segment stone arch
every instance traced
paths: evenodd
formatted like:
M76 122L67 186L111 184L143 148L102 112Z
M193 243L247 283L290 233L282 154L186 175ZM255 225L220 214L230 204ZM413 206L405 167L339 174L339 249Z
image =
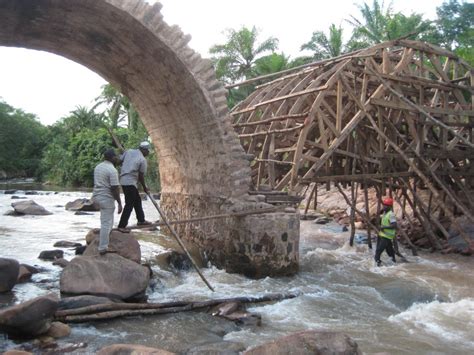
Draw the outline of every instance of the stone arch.
M164 22L159 2L151 5L143 0L21 0L16 1L0 0L0 45L22 47L50 52L65 57L83 65L100 75L115 86L133 102L158 151L162 185L162 205L173 218L185 218L205 214L215 214L234 209L256 208L258 198L247 195L251 181L249 162L231 125L224 90L217 81L210 61L202 58L187 46L191 36L184 35L177 26L169 26ZM204 226L188 226L180 231L205 249L210 260L231 271L240 271L243 262L248 274L260 275L253 263L252 247L244 248L234 240L244 233L245 243L259 243L245 238L252 234L244 219L238 221L210 221ZM296 250L289 259L285 253L281 253L287 265L283 269L295 270L298 255Z

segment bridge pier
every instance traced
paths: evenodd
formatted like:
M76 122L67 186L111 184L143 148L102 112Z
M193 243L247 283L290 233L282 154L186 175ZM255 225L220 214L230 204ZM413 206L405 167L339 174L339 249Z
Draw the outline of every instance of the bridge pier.
M277 212L220 219L207 220L191 224L175 225L176 230L183 239L198 246L204 259L209 261L217 267L232 273L237 273L254 278L261 278L269 276L287 276L295 274L298 270L299 252L299 216L297 212L289 208L287 212ZM263 203L232 201L208 196L188 195L172 193L164 193L161 197L161 205L168 218L174 220L188 219L197 216L214 215L244 210L251 210L269 206Z

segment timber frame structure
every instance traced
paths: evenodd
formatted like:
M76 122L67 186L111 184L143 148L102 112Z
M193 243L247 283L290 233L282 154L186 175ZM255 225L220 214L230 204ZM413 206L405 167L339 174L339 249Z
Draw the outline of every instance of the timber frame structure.
M375 228L369 215L356 208L357 188L363 191L368 212L367 192L369 188L375 189L378 197L390 194L404 211L408 204L413 211L414 217L424 229L433 248L442 249L437 235L449 238L448 232L440 220L444 219L456 228L456 215L463 214L473 224L474 154L474 71L468 64L450 52L427 43L400 39L334 58L309 64L274 75L257 78L234 86L260 83L251 95L232 109L232 123L246 152L254 157L251 165L254 190L286 191L289 195L302 196L309 190L316 208L318 184L335 185L352 208L352 218L356 212L370 227ZM429 202L418 197L417 190L421 187L429 192ZM340 184L351 187L351 196L343 191ZM465 241L470 245L469 238L461 229L457 228Z

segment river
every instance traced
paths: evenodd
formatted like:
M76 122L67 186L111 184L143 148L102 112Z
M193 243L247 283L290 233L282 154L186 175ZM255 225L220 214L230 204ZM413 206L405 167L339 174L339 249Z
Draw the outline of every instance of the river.
M402 250L410 262L393 264L378 268L374 267L372 252L363 244L351 249L347 244L348 236L338 224L317 225L310 221L301 221L300 272L293 277L253 280L210 267L202 270L204 275L217 292L208 290L194 271L173 272L153 266L156 282L148 291L149 301L154 302L178 300L199 300L240 296L259 296L267 293L300 291L302 295L296 298L275 303L252 305L249 310L262 316L262 325L242 327L202 312L183 313L171 315L130 318L96 323L73 325L71 336L57 340L60 347L84 342L84 347L72 351L77 354L94 353L103 346L118 343L134 343L179 352L198 347L202 349L224 349L247 348L292 332L309 329L324 329L343 332L355 339L365 354L384 352L392 354L473 354L474 347L474 258L458 256L421 253L417 258ZM19 262L42 267L44 271L33 276L33 282L15 285L12 294L0 295L0 307L25 301L37 296L52 292L58 293L61 268L37 259L41 251L51 249L56 241L63 240L85 243L84 237L90 228L99 227L99 214L77 215L64 209L64 204L77 198L90 197L90 192L38 191L38 195L27 195L28 190L18 191L13 195L32 199L54 214L47 216L27 216L19 217L3 216L11 208L12 194L4 194L6 188L26 188L19 185L0 188L0 257L16 258ZM165 249L153 241L164 237L158 232L144 232L140 238L143 259L151 260ZM0 352L29 344L10 340L0 333ZM158 214L150 201L144 201L144 208L148 220L158 220ZM69 260L74 257L74 251L65 249L65 258ZM136 223L132 214L131 223Z

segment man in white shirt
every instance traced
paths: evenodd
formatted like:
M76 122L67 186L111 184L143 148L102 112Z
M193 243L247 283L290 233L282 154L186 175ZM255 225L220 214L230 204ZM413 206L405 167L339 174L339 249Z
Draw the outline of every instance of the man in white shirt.
M147 169L147 164L146 157L149 155L150 143L145 141L140 144L138 149L130 149L125 151L121 157L122 164L120 176L120 184L125 197L125 205L118 227L121 231L127 227L129 218L134 208L137 220L137 225L147 225L152 223L147 221L146 221L137 185L139 181L142 186L146 194L149 192L144 179Z
M114 149L109 149L104 152L104 161L96 166L94 170L94 186L92 199L100 208L100 219L101 223L99 245L98 249L101 256L108 252L113 252L108 250L109 236L113 226L113 215L115 208L115 200L118 204L118 214L122 213L122 205L120 195L120 191L118 173L114 165L117 159Z

